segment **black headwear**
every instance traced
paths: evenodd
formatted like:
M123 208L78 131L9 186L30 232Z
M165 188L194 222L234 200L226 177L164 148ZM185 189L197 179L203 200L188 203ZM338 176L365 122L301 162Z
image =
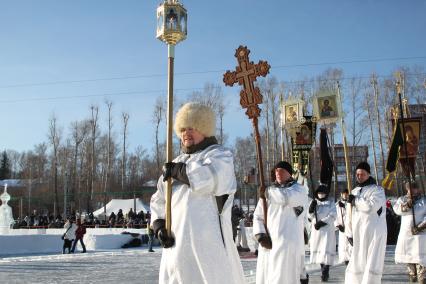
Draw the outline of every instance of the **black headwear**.
M361 162L357 165L356 170L361 169L362 169L366 171L370 174L371 173L370 170L370 165L366 162Z
M329 194L329 190L328 186L324 184L320 184L317 188L315 192L315 197L319 200L323 201L327 199ZM319 198L318 195L319 193L323 193L327 195L326 196L325 198Z
M274 169L280 168L284 169L291 175L293 174L293 170L292 166L287 162L285 161L281 161L279 162L275 165Z

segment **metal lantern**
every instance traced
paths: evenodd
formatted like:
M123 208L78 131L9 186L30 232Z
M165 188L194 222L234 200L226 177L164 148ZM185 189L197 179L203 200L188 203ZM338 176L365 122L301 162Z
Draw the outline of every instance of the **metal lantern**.
M157 38L167 43L168 44L175 45L181 41L185 40L187 36L187 12L183 5L176 0L167 0L157 8Z

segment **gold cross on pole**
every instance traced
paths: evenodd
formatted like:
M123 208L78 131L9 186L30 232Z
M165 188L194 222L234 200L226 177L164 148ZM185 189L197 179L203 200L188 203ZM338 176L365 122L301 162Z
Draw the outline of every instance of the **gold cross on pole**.
M262 96L258 87L254 87L254 81L256 81L259 76L265 77L269 73L270 65L265 61L259 61L257 65L249 61L250 50L245 46L239 46L235 53L238 63L236 70L232 72L228 70L224 75L223 82L228 86L232 86L236 83L243 86L243 88L240 92L240 103L243 108L247 108L246 113L250 119L260 116L260 109L257 105L262 103Z

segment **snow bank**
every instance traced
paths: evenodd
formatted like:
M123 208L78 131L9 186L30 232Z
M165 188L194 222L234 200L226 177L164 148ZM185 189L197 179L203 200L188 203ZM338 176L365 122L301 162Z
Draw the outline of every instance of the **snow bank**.
M0 255L32 254L47 253L54 253L61 252L62 250L63 241L61 237L65 230L63 229L18 229L10 231L10 234L6 235L0 235ZM84 241L88 250L95 250L118 249L133 238L130 234L122 234L124 231L132 233L137 233L142 235L147 233L145 229L102 228L88 228L85 236L84 237ZM76 248L81 249L80 244Z

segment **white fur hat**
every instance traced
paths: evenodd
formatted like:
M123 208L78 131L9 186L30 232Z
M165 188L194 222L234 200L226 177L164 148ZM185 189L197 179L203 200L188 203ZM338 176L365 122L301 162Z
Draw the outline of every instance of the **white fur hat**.
M179 110L176 115L174 126L174 130L176 135L180 137L181 129L190 127L195 129L206 137L210 137L215 135L216 129L216 118L215 114L211 108L207 106L197 103L190 102L183 105Z

